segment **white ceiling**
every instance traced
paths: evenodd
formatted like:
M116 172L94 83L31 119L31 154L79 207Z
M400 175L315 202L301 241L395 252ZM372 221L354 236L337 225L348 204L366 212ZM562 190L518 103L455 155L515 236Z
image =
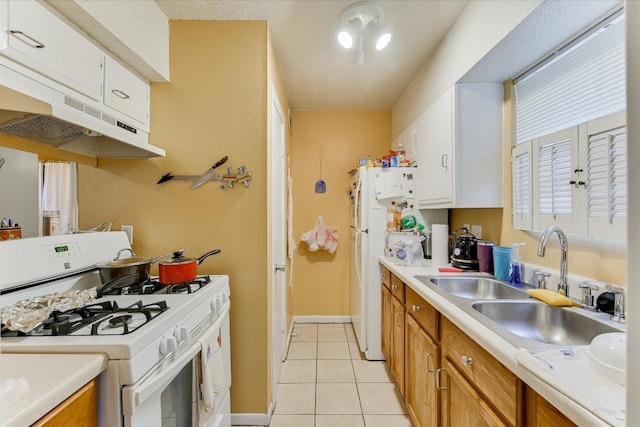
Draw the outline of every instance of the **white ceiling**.
M468 0L396 0L375 2L384 10L384 23L392 32L392 41L386 49L380 52L366 52L364 64L356 65L349 62L346 53L338 44L336 38L343 10L356 1L348 0L191 0L155 0L170 20L268 20L273 45L292 108L302 110L390 109L398 99L467 4Z

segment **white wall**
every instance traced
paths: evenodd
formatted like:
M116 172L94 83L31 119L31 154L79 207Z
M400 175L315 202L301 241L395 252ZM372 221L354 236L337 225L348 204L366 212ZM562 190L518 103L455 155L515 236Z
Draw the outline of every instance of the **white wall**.
M469 3L431 58L421 69L392 109L392 134L394 138L410 125L429 105L454 84L488 53L528 15L540 4L541 0L501 1L474 0Z

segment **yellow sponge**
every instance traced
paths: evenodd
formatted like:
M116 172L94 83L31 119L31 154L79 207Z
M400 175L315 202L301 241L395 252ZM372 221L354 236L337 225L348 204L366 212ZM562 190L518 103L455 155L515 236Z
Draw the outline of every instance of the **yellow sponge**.
M566 296L554 291L546 289L530 289L526 292L532 297L538 299L550 305L558 307L564 307L568 306L579 305L579 304L573 302Z

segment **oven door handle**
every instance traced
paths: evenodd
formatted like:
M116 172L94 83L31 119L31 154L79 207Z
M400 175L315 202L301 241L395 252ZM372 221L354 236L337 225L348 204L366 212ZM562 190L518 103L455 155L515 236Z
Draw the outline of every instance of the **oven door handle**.
M201 351L201 344L197 340L193 345L181 353L177 358L166 364L161 365L154 369L150 375L140 384L136 386L127 386L123 388L122 396L123 398L123 413L126 415L134 414L137 408L141 406L145 401L156 393L163 390L172 381L194 356Z

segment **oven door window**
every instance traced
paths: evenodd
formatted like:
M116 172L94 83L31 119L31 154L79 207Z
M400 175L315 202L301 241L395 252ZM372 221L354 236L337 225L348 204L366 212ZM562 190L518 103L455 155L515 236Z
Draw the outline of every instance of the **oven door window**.
M122 404L125 427L172 426L189 427L198 425L197 396L197 372L199 352L201 347L198 342L186 349L171 361L155 368L144 380L133 385L122 387Z
M195 401L194 392L194 388L193 359L173 380L161 393L160 401L161 407L161 415L162 427L189 426L194 425L193 421L194 409L193 405Z

